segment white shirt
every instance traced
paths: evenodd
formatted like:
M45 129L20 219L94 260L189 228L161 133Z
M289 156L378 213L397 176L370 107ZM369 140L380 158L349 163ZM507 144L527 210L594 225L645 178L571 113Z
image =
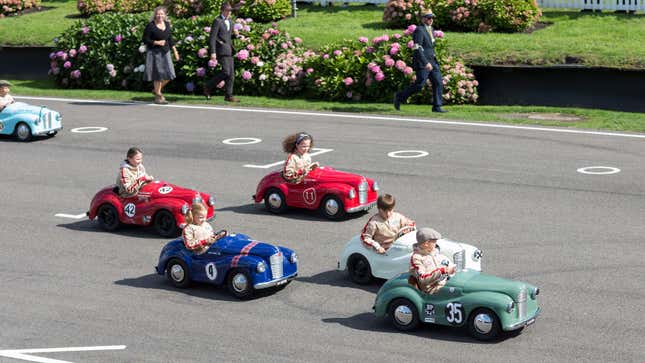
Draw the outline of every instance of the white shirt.
M226 26L228 32L229 30L230 32L230 22L229 18L224 18L222 15L222 19L224 19L224 22Z
M9 104L13 103L14 101L13 97L9 94L4 95L6 96L0 96L0 109L2 109Z

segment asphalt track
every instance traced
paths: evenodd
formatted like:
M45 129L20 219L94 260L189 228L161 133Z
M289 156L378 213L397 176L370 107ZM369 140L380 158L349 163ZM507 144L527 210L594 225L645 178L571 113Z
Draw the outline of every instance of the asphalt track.
M563 133L536 128L522 129L363 118L199 108L162 107L149 105L22 99L27 102L47 105L63 113L65 129L55 137L26 143L0 138L1 171L0 182L0 350L38 348L125 345L126 350L46 353L43 357L76 362L193 362L237 361L322 362L356 361L483 362L552 361L645 362L643 302L645 298L645 138L605 134ZM539 285L542 316L522 333L490 344L473 340L462 330L427 325L412 333L399 333L388 323L374 318L371 309L379 284L358 287L335 269L337 256L347 239L359 232L369 215L360 214L342 222L330 222L311 212L293 211L277 217L250 200L259 179L271 169L249 168L244 164L269 164L284 159L279 143L286 134L304 129L314 135L316 147L334 150L314 157L319 163L376 178L383 190L396 196L398 210L452 239L473 244L484 250L484 271L496 275ZM225 289L201 285L178 291L153 270L164 241L148 229L124 228L115 233L102 232L94 221L56 217L58 213L84 214L95 191L115 181L118 163L133 144L144 148L146 169L157 178L217 194L215 227L245 233L255 238L295 249L300 257L299 278L283 290L248 301L236 301ZM582 174L577 169L592 166L620 168L619 173L604 175ZM420 149L429 155L417 158L391 158L388 152ZM223 139L255 137L263 141L247 145L224 145ZM72 134L73 127L107 127L106 132Z

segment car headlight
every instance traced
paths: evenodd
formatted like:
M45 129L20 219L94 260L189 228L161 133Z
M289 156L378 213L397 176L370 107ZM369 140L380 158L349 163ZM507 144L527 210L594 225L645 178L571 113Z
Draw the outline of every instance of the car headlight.
M192 201L193 204L202 203L203 203L203 200L201 196L202 195L196 194Z
M350 190L348 194L348 198L350 199L354 199L356 197L356 193L354 189L353 188L351 189Z
M475 262L480 260L483 254L481 250L478 249L474 251L472 257L473 261L475 261Z
M508 304L506 308L506 311L509 313L511 313L515 307L515 303L516 302L512 301L509 303Z
M208 200L209 207L210 206L214 206L215 202L215 198L214 196L210 196Z
M375 181L373 183L373 191L377 192L378 191L380 190L379 184Z
M531 299L535 300L540 291L539 288L535 287L536 288L533 288L530 294Z
M297 255L294 251L291 255L290 260L290 262L294 264L297 263L298 259Z
M184 204L181 208L181 212L183 215L187 214L189 210L189 206L186 204Z
M262 273L266 271L266 264L262 261L258 263L256 267L257 272Z

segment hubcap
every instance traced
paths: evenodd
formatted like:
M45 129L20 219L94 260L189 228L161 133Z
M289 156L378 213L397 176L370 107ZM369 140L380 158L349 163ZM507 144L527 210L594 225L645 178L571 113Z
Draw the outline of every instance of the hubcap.
M493 320L491 316L487 314L483 313L477 315L474 319L474 326L477 332L483 334L487 334L492 330Z
M277 193L271 193L268 198L270 206L273 208L278 209L282 206L282 200L281 196Z
M30 134L30 130L26 125L22 124L18 125L17 134L20 139L24 139L28 138Z
M241 274L238 274L233 277L232 283L233 287L236 292L242 292L246 290L248 286L248 281L245 275Z
M410 324L411 323L413 318L413 314L411 310L408 306L402 305L396 307L394 311L394 317L397 322L401 325L405 326Z
M339 206L336 200L334 199L328 199L325 204L325 210L328 215L335 215L337 214L339 210Z
M179 282L183 281L185 275L184 270L181 265L177 264L176 264L171 267L170 274L173 280L177 282Z

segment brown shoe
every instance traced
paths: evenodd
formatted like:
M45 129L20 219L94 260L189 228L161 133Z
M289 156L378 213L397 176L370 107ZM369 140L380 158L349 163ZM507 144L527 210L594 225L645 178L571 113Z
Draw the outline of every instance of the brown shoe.
M155 96L154 104L168 104L168 101L161 95L159 96Z
M240 102L240 100L235 98L231 96L232 97L226 97L223 99L227 102L238 103Z

